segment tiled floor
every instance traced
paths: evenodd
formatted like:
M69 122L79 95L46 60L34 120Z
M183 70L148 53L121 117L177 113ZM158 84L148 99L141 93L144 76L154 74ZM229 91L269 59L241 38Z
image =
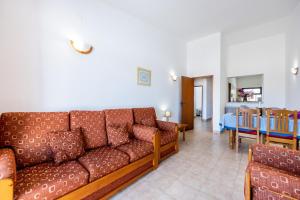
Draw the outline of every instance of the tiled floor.
M247 143L242 143L239 153L234 150L229 149L228 144L228 134L211 133L211 122L200 122L198 119L195 125L195 130L186 133L186 141L183 143L180 136L180 151L160 164L158 169L151 172L112 198L115 200L122 199L127 200L142 200L147 199L160 200L191 199L208 200L212 199L233 200L243 200L243 195L244 173L247 163L247 151L248 147Z

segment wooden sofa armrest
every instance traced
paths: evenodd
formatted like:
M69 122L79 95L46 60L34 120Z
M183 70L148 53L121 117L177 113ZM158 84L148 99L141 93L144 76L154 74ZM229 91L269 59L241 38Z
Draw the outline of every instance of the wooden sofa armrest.
M0 188L1 200L13 200L13 193L14 189L13 185L14 185L13 179L7 178L5 179L1 179L0 182Z
M4 149L0 149L0 189L1 199L6 200L12 200L13 198L14 184L16 180L16 165L14 153L11 149L5 148Z
M159 132L156 132L153 138L154 154L154 156L153 165L155 169L157 168L159 163L160 157L160 136Z

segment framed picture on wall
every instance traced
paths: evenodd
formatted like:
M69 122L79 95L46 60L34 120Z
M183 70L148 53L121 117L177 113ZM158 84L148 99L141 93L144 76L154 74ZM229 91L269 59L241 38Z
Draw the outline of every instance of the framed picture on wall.
M137 70L137 84L139 85L150 86L151 84L151 71L149 70L138 67Z

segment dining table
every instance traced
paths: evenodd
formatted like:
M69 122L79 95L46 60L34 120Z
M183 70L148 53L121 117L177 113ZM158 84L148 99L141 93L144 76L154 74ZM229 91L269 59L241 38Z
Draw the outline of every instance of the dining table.
M229 135L230 145L233 149L233 143L234 137L233 133L236 129L236 114L234 113L225 113L222 120L220 123L220 126L222 131L229 130ZM252 122L254 127L256 127L257 122L258 118L260 121L260 127L259 129L261 134L264 135L266 134L267 130L267 117L268 116L264 115L257 117L257 115L253 115L252 118ZM289 124L289 131L292 132L293 132L294 123L294 119L290 117L288 122ZM297 139L299 142L300 138L300 119L298 119L297 125L298 123L297 135ZM272 116L270 119L270 128L271 130L274 129L275 125L275 120ZM239 115L239 124L242 124L243 116ZM278 136L282 136L282 134L280 133L272 132L273 135Z

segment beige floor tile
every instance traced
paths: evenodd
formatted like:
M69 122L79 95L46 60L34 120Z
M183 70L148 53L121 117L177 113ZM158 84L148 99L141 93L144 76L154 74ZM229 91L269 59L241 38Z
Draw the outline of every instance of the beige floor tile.
M228 134L213 133L211 130L211 122L201 122L197 121L195 125L195 130L186 132L186 141L182 142L182 137L180 134L180 151L160 164L158 169L148 174L113 197L114 200L128 199L133 200L137 199L142 200L146 199L161 200L173 200L177 199L184 200L192 199L203 200L243 200L244 173L247 165L248 143L242 142L238 153L234 150L229 149L228 142Z

